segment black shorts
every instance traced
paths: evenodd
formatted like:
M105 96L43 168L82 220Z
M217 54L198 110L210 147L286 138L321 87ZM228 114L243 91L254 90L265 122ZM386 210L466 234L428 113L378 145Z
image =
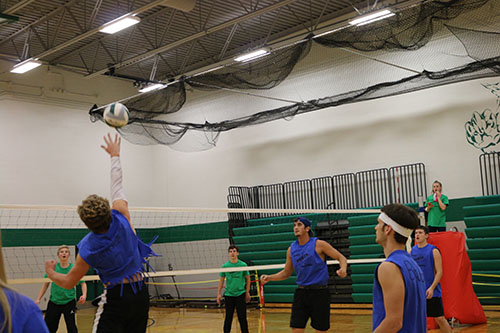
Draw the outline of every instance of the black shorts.
M427 299L427 317L435 317L433 318L444 316L444 311L443 307L442 298L440 297L434 297L430 299Z
M430 232L444 232L446 231L446 227L442 227L428 226L429 233Z
M142 333L146 332L149 308L149 294L147 285L142 285L142 289L134 293L130 284L123 284L123 294L120 295L122 286L120 285L105 290L101 297L95 317L93 332L102 333L106 332L115 333Z
M311 326L315 329L321 331L327 331L330 327L330 296L328 287L317 289L303 289L299 287L295 291L290 322L290 328L305 328L309 318L311 318Z

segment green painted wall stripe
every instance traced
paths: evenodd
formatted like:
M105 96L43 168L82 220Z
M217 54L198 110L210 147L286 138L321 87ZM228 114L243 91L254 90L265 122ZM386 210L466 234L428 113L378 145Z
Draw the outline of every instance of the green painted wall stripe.
M83 229L1 229L2 247L9 247L46 246L58 246L62 244L71 245L75 245L90 231ZM218 239L228 239L228 221L218 222L200 224L188 225L160 228L138 228L137 231L140 238L148 243L154 236L159 235L159 239L154 244Z

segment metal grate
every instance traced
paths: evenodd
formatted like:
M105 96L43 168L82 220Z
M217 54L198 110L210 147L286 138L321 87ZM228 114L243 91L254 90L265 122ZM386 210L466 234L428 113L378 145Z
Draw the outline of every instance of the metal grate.
M295 209L351 209L383 206L393 202L397 202L405 204L418 202L418 196L424 196L427 190L426 185L426 171L423 163L417 163L386 168L362 171L355 174L351 173L287 182L283 184L262 185L249 188L233 186L229 187L228 203L240 203L242 208ZM496 154L496 162L489 162L490 170L488 175L492 175L492 170L498 171L494 176L494 185L498 194L499 179L498 154ZM490 183L489 188L494 187ZM257 217L265 217L261 214Z
M302 209L300 208L309 209L313 208L311 185L311 180L299 180L297 181L287 182L283 184L284 194L284 208L289 209Z
M418 202L418 196L424 197L427 192L425 167L423 163L417 163L413 164L391 167L389 170L391 182L391 191L393 194L393 201L402 204Z
M356 186L358 197L358 201L359 207L373 207L382 206L391 203L392 199L392 194L390 185L389 170L385 168L370 170L356 173Z
M479 159L481 180L482 192L483 195L500 195L500 152L490 152L479 155Z

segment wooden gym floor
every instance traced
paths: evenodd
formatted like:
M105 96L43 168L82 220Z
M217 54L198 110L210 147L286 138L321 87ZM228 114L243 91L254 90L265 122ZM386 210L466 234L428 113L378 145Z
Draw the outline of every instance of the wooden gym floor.
M167 308L151 307L150 312L150 324L147 333L162 332L181 332L200 333L221 332L224 319L224 311L220 309ZM250 332L290 332L289 323L290 309L267 308L262 310L248 307L247 315ZM371 332L371 310L363 309L333 309L331 317L331 332L354 333ZM500 332L500 308L485 311L488 320L487 324L471 326L463 326L453 329L454 333L487 333ZM91 332L95 310L95 307L87 307L77 312L77 319L79 332ZM240 332L235 312L232 332ZM60 328L58 332L66 332L63 319L61 318ZM305 332L315 332L309 325ZM440 330L431 330L430 332L436 333Z

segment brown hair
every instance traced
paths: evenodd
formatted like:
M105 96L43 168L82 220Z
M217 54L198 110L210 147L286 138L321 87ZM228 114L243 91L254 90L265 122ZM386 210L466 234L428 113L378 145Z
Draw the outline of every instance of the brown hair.
M239 254L239 250L238 246L234 245L236 244L231 244L228 248L228 252L232 249L236 249L236 250Z
M425 225L421 225L419 226L414 230L423 230L426 235L430 234L429 233L429 231L428 227L424 226Z
M381 211L388 215L392 219L397 223L402 226L410 229L415 230L418 225L419 227L419 219L416 211L404 205L395 203L384 206L381 209ZM394 238L397 243L404 244L406 243L408 238L394 231Z
M94 194L89 196L82 201L81 205L78 206L77 211L81 219L90 230L95 233L102 233L106 232L109 228L112 219L111 210L109 203L107 199Z

